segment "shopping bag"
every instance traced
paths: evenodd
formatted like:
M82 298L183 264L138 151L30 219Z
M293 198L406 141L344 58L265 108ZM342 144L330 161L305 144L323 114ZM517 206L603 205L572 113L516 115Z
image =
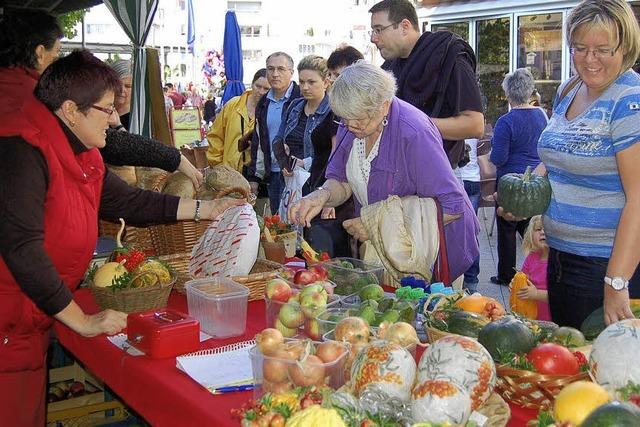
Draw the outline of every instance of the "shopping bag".
M293 170L293 176L289 177L285 176L284 179L285 183L285 187L280 201L279 212L282 221L289 224L287 215L289 207L302 198L302 193L303 187L311 174L302 168L298 167Z

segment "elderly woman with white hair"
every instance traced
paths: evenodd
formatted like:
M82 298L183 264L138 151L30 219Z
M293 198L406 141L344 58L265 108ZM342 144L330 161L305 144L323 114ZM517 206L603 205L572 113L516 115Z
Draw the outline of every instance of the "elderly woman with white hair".
M498 181L506 173L523 173L529 165L533 170L540 162L537 146L539 138L547 123L547 118L542 110L528 103L534 90L534 78L528 69L520 68L509 74L504 78L502 86L510 106L510 111L499 118L495 125L490 158L491 162L496 165L496 177ZM529 222L529 218L519 221L508 221L498 216L497 221L498 240L497 244L498 260L497 275L490 278L491 282L500 285L508 285L515 274L516 258L516 232L523 236Z
M395 97L396 82L391 74L373 65L361 61L344 69L329 91L330 105L335 114L342 118L336 138L337 142L326 172L326 183L291 207L288 214L291 221L308 226L311 219L320 213L323 208L339 206L354 194L357 217L343 222L345 229L353 236L361 241L372 241L385 266L401 273L419 272L428 278L439 247L446 243L451 281L463 274L479 253L477 237L479 225L466 193L454 175L442 145L441 135L431 120L418 109ZM419 235L426 229L417 224L403 224L401 214L396 227L385 221L385 215L373 212L374 207L392 208L385 202L403 200L402 209L408 208L403 201L408 200L434 200L441 209L424 209L422 204L418 209L417 221L427 224L432 232ZM438 241L438 219L436 213L441 210L444 241ZM413 257L412 250L422 251L427 248L434 249L419 261ZM403 239L404 250L393 254L394 238ZM421 217L420 213L431 211L430 218Z

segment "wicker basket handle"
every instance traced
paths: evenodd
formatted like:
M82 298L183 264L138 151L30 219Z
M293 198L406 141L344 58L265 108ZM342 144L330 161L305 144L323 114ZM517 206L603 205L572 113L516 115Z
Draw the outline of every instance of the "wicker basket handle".
M242 198L246 199L248 203L252 204L255 203L255 199L256 199L255 195L245 188L241 187L229 187L219 191L216 195L216 199L222 198L230 194L234 193L238 193L242 195L241 199Z

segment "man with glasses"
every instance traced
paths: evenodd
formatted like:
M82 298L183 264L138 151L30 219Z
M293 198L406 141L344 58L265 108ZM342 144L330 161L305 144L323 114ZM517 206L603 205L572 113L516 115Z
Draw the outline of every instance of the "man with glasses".
M484 119L480 91L475 76L476 60L473 50L462 38L448 31L428 32L420 34L416 10L409 0L383 0L371 7L371 40L378 48L385 61L381 68L393 72L397 80L398 90L396 95L401 99L415 106L429 116L441 133L444 140L444 148L453 169L464 165L465 154L464 138L482 138L484 130Z
M261 98L256 107L255 114L255 128L251 145L251 164L247 167L248 177L253 193L258 194L258 183L261 181L267 184L270 204L272 214L277 213L284 185L284 180L278 163L273 152L273 144L281 124L283 116L293 100L300 97L300 91L298 85L292 80L294 63L290 55L283 52L276 52L268 56L266 61L267 79L271 87L268 93Z

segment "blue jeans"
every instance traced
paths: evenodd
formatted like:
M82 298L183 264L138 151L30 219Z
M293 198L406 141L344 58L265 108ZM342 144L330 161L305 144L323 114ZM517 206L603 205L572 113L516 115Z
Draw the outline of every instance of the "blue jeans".
M561 326L568 326L579 328L584 320L597 308L602 307L604 298L604 280L609 259L605 258L581 256L560 251L551 248L549 253L547 273L548 289L548 299L552 320ZM638 298L640 294L640 267L630 280L629 293L631 298Z
M472 293L476 291L478 282L480 256L478 256L464 274L464 288ZM474 211L477 215L481 192L480 182L468 181L463 181L464 187L473 207Z
M284 178L281 172L271 172L268 183L268 193L270 202L270 206L271 214L274 215L279 212L278 211L280 204L281 197L284 189ZM281 213L282 215L287 213Z

